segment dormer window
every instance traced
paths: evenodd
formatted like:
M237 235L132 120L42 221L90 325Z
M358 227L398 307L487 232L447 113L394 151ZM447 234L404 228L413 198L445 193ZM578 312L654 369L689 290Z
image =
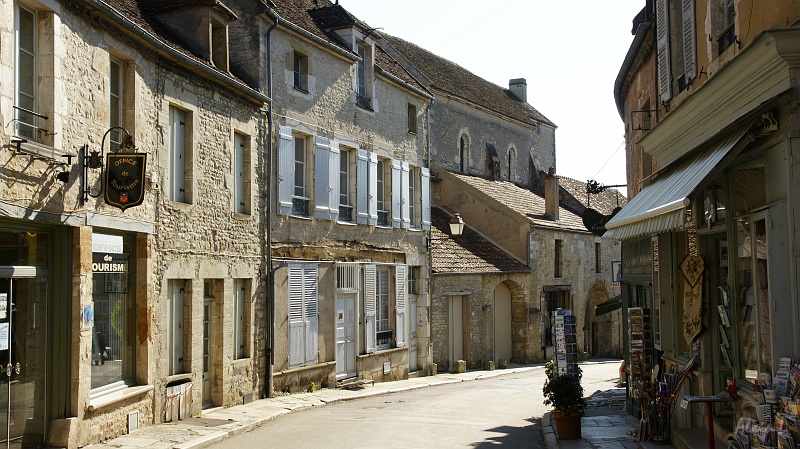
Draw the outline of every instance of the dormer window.
M226 25L222 22L213 17L210 19L210 34L211 38L210 59L213 65L224 71L229 71L228 45L228 30Z
M372 49L362 42L356 42L357 55L361 58L357 63L356 70L356 102L359 107L372 111L372 106L371 85L367 82L372 71Z

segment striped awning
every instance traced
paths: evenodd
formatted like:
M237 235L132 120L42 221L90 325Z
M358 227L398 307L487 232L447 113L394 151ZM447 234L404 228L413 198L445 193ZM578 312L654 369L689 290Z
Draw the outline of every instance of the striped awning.
M617 295L601 303L596 306L595 315L597 317L614 311L622 308L622 295Z
M711 144L706 148L664 169L661 174L628 202L606 225L607 232L602 237L620 240L625 240L683 229L686 204L685 200L690 197L695 190L709 180L709 175L721 161L743 139L753 123L748 122L723 138ZM740 151L745 145L739 145L736 151Z

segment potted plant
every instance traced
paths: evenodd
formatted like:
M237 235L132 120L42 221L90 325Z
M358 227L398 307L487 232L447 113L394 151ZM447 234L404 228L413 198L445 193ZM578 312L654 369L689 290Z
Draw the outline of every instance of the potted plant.
M544 405L553 406L552 417L555 422L558 438L562 440L577 439L581 438L581 420L586 404L583 389L580 383L581 375L580 371L574 374L558 374L556 364L552 360L545 365L546 377L543 392L545 398Z

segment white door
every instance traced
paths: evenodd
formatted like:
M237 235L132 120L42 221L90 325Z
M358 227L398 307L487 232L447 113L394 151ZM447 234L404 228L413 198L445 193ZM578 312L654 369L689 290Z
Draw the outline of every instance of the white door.
M505 285L501 284L496 287L494 295L494 350L496 362L502 359L510 361L512 354L512 320L511 293Z
M338 294L336 298L335 316L336 322L336 379L340 380L356 376L356 345L357 341L356 328L356 298L355 294Z
M408 310L409 339L408 343L409 353L409 371L411 372L419 370L417 356L417 297L414 296L409 297Z
M203 309L203 362L202 385L202 399L203 407L213 406L211 394L212 390L212 371L213 367L212 350L213 344L212 340L213 332L212 310L213 302L205 299Z
M455 361L464 359L464 346L463 305L463 296L450 296L449 313L449 358L450 364L449 369L453 369Z

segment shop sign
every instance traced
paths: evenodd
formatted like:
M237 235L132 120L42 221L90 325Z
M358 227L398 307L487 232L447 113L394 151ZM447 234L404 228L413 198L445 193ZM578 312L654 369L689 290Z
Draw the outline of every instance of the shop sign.
M582 218L585 228L596 235L601 236L605 234L606 230L605 226L621 209L620 207L616 207L610 215L606 215L592 208L586 208L582 214Z
M621 282L622 272L622 261L612 261L611 263L612 287L616 287L620 286Z
M117 207L123 210L142 204L144 197L144 179L146 171L146 153L108 153L106 163L105 200L107 204Z
M119 254L103 253L93 253L92 270L93 273L128 273L128 265L127 254L123 253Z

